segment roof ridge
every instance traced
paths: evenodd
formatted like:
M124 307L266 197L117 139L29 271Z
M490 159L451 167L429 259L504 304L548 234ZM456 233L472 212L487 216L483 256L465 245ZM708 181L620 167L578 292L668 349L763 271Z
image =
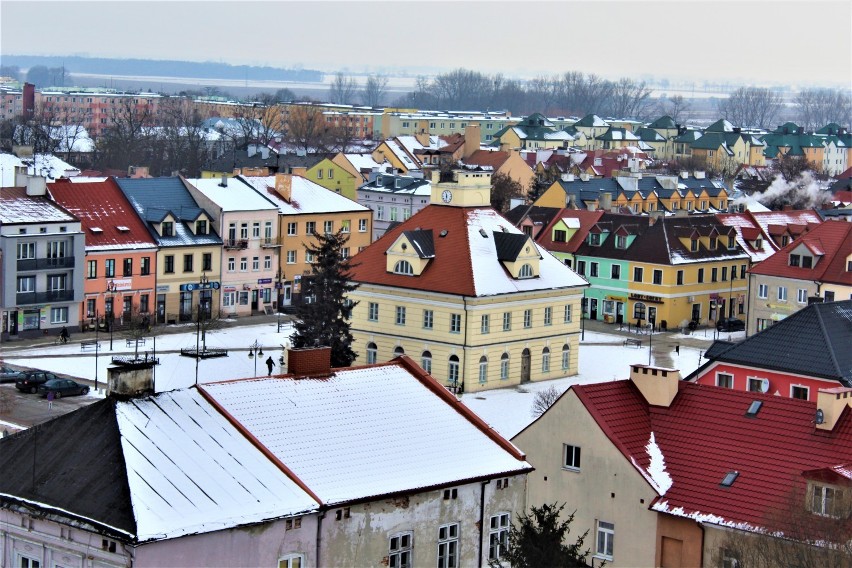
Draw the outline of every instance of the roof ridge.
M835 353L833 343L830 339L830 335L827 330L822 315L822 306L826 304L815 304L815 310L818 323L822 332L823 340L825 341L832 365L837 372L838 377L843 377L845 372L841 369Z

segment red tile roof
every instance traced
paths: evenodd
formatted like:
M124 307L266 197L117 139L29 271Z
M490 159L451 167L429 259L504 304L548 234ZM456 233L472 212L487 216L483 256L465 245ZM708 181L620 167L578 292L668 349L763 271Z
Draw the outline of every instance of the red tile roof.
M852 253L852 223L831 221L823 223L796 239L750 270L752 274L766 275L805 280L835 283L852 286L852 274L846 270L846 257ZM789 253L803 243L811 250L822 252L823 256L816 260L812 268L789 266Z
M80 219L85 235L86 248L157 248L157 243L150 234L146 225L113 179L100 182L84 183L59 182L48 184L48 191L53 199ZM118 230L125 226L128 230ZM98 227L101 231L91 231Z
M564 253L574 253L577 249L585 240L590 231L600 219L604 212L603 210L590 211L588 210L576 210L564 208L555 216L549 225L539 232L536 242L549 251ZM580 227L567 242L556 242L552 240L553 226L564 218L577 218L580 222Z
M579 399L614 445L648 478L651 459L647 448L652 435L662 454L671 483L651 505L651 509L718 524L762 526L769 512L785 511L792 488L805 489L803 473L809 470L834 467L852 461L852 411L846 408L832 431L814 429L816 403L765 394L680 382L678 393L669 407L650 406L630 380L571 387ZM731 487L722 487L721 480L731 471L740 472ZM755 399L763 403L755 417L746 417L746 411Z
M465 164L480 166L490 166L496 171L502 166L509 157L509 152L501 151L477 150L463 160Z

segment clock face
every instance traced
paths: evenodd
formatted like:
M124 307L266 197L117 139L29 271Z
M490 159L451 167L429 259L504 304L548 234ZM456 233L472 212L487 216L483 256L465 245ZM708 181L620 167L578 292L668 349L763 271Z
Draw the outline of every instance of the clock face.
M443 203L449 203L452 199L452 192L449 190L444 190L441 195Z

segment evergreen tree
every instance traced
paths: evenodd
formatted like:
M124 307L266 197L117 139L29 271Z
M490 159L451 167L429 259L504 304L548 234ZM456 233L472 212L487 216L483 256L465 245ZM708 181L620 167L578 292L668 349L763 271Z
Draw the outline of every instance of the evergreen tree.
M501 554L500 562L507 562L515 568L532 568L545 566L555 568L587 566L586 560L590 553L589 549L583 550L583 544L588 531L579 536L573 544L565 544L565 540L570 531L570 526L574 518L574 512L560 523L559 516L565 505L560 506L544 504L540 507L531 507L530 512L518 515L518 524L511 527L507 547Z
M321 346L331 347L331 366L336 367L349 367L357 356L351 348L353 339L350 329L350 319L355 303L347 303L346 296L358 287L351 280L350 270L353 266L348 259L343 258L343 248L349 236L341 231L333 234L313 234L317 244L307 246L307 251L314 256L311 274L302 280L303 303L298 306L297 315L298 319L292 339L293 348Z

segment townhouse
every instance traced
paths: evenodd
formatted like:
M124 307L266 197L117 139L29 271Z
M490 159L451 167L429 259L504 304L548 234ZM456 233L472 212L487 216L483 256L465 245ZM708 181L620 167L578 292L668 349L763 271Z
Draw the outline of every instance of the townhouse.
M572 144L574 137L567 132L558 128L555 124L540 113L533 113L515 124L509 125L494 133L491 144L502 149L527 150L564 148Z
M303 177L319 185L344 196L352 200L357 200L357 188L360 183L361 176L354 174L341 165L335 162L331 158L326 157L305 170Z
M389 174L376 171L369 176L369 181L358 187L358 203L373 211L372 228L372 240L377 240L393 225L405 221L430 203L432 182L421 177L407 176Z

